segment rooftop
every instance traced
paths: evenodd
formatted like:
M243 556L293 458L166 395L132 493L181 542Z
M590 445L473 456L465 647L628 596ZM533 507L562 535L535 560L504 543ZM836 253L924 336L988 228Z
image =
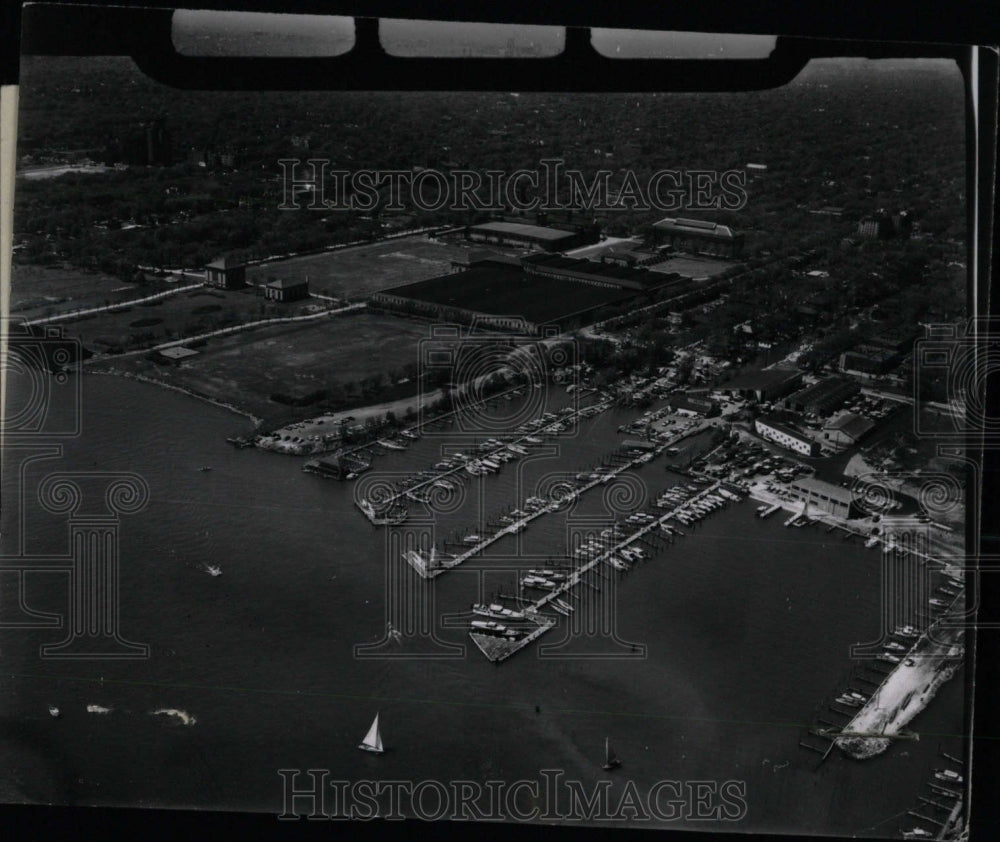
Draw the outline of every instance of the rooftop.
M168 359L179 360L198 355L197 351L181 346L176 346L159 350L160 355Z
M849 412L842 414L825 425L827 429L836 430L840 431L856 440L875 427L875 422L868 418Z
M777 412L758 418L759 422L788 435L796 438L802 441L811 443L811 439L790 425L796 420L795 416L788 413Z
M556 241L576 236L576 232L528 224L496 221L470 226L470 231L479 231L498 234L505 234L549 241Z
M279 278L270 280L266 284L266 286L273 289L291 289L309 285L307 279L295 279Z
M654 229L676 233L698 235L723 240L733 240L737 235L730 227L709 221L680 218L665 218L653 224Z
M842 400L856 392L859 387L852 381L836 376L831 376L822 379L815 383L800 390L791 396L790 400L803 404L812 403L823 403L833 400Z
M213 268L225 270L228 269L239 268L245 265L242 261L237 260L229 255L225 255L214 260L206 265L206 268Z
M779 368L761 370L747 372L738 376L728 383L724 384L721 388L725 390L740 389L765 389L783 384L793 379L801 377L800 373L797 369Z

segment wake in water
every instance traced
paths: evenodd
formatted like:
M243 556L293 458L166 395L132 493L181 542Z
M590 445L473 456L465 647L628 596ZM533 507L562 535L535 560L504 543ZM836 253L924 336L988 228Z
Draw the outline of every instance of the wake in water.
M152 716L165 715L170 717L178 723L186 726L190 726L196 723L196 718L185 711L171 708L161 708L151 712Z

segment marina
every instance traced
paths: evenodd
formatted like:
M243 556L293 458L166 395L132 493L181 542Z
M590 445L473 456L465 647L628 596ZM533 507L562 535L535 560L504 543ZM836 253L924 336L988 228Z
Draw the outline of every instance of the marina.
M437 554L424 556L416 550L406 553L405 558L423 578L433 578L460 565L469 559L481 554L487 548L508 535L517 534L535 520L559 509L600 485L605 484L618 475L636 466L642 456L629 459L616 467L603 472L593 479L580 480L581 486L552 501L547 501L536 498L529 504L531 511L524 512L519 509L513 510L518 513L517 518L488 536L473 536L479 540L464 542L473 544L469 549L454 555ZM655 453L659 454L679 441L702 431L704 427L699 426L669 439L657 446ZM376 523L377 517L374 507L366 501L359 501L359 506L372 523ZM688 508L680 505L680 519L682 523L687 520ZM399 500L398 495L388 499L387 506ZM697 505L697 501L689 501L691 506ZM422 487L428 483L424 482L416 487Z
M594 541L576 552L584 558L583 563L564 574L554 574L550 571L540 571L549 574L547 579L538 575L539 571L530 571L529 576L521 579L521 586L547 591L542 596L532 601L517 597L522 604L521 612L536 625L531 631L523 634L504 634L507 630L505 626L499 634L486 635L481 628L473 627L470 634L480 650L488 659L497 663L502 662L533 642L555 625L557 621L541 612L547 608L567 617L574 609L560 597L567 596L574 598L573 590L585 580L585 576L606 563L621 571L627 570L629 565L620 561L621 556L636 561L645 558L645 551L635 545L647 537L671 528L667 521L680 516L693 523L691 511L699 511L702 518L721 504L713 503L710 508L701 505L703 501L717 501L726 499L714 493L723 489L720 482L694 493L666 512L657 516L646 514L646 523L633 532L623 537L616 537L617 527L606 530L604 546ZM729 501L736 497L729 491Z

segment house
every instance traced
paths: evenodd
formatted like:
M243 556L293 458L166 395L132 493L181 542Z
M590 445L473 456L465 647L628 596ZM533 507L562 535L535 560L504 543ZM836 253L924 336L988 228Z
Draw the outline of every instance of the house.
M263 294L268 299L284 303L304 299L309 297L308 281L304 279L271 279L263 286Z
M223 256L206 265L205 270L205 281L206 285L222 289L242 289L246 284L246 266L230 256Z

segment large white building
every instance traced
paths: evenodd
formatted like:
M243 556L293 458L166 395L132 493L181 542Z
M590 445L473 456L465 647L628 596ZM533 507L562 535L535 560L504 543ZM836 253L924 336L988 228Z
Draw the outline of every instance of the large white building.
M818 456L820 452L820 444L801 434L773 417L768 416L756 419L755 424L755 429L758 435L765 439L795 452L808 456Z

